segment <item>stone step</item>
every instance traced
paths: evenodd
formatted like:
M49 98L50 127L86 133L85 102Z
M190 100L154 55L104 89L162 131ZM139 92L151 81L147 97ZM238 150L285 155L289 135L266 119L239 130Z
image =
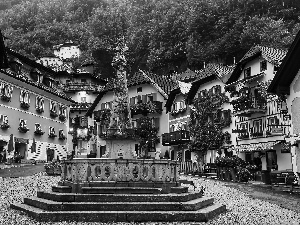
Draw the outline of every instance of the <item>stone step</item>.
M37 191L37 197L55 201L62 202L127 202L125 201L132 202L184 202L192 200L197 198L201 198L203 195L199 192L175 194L177 193L169 194L150 195L148 194L138 194L134 195L130 194L88 194L66 193L61 193L51 192Z
M61 186L57 185L59 186L52 186L52 190L53 192L66 193L70 193L72 192L72 188L69 186Z
M11 208L25 212L30 216L35 219L39 221L43 221L60 222L64 221L89 222L146 222L150 221L155 222L174 222L183 221L202 222L206 222L210 219L217 215L226 211L226 205L216 204L212 205L205 208L194 211L99 211L54 211L47 211L25 204L19 203L11 204Z
M36 197L30 197L28 198L24 198L24 203L47 211L142 211L195 211L197 210L213 204L214 198L203 197L185 202L58 202L50 200L40 198Z
M85 194L159 194L163 191L162 190L161 188L151 188L133 187L82 187L82 193Z

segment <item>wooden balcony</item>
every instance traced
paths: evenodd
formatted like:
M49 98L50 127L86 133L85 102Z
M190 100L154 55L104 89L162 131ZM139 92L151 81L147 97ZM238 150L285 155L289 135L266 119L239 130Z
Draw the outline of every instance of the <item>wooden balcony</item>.
M183 130L178 130L180 131L175 131L170 133L166 133L162 134L162 144L163 146L167 146L183 144L188 143L190 140L190 135L189 131Z
M158 101L150 101L143 103L143 102L135 104L130 106L132 116L135 115L141 114L146 115L150 113L161 113L163 109L162 106L162 102Z
M266 99L265 99L262 97L257 98L253 97L251 95L247 97L243 96L237 99L231 101L231 103L233 106L233 115L236 116L241 116L250 117L252 114L257 113L262 113L262 114L266 113L267 109L267 104Z
M83 91L87 91L96 92L100 91L101 88L102 87L97 84L95 84L83 82L82 83L70 82L71 83L64 84L64 86L63 90L66 92L70 92Z
M91 103L74 103L76 104L72 104L70 108L71 111L84 111L88 110L88 108L93 104Z

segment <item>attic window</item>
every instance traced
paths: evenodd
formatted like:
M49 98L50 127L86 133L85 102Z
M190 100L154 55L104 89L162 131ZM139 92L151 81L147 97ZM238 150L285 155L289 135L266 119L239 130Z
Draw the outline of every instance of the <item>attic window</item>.
M137 89L137 93L142 92L142 87L138 87Z
M262 72L266 70L267 70L267 61L265 60L263 61L261 61L260 64L260 72Z
M246 79L250 77L251 75L251 67L249 67L245 69L244 72L244 78Z

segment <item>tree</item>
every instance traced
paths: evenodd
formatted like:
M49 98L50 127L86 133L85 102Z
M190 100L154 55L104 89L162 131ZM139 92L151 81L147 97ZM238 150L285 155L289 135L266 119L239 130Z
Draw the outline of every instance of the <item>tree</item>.
M192 140L189 146L190 150L198 152L200 155L204 155L208 149L217 149L223 144L224 138L224 134L222 131L223 127L219 124L215 124L213 117L213 112L216 112L219 107L224 103L229 101L228 97L223 93L216 95L211 95L204 98L196 98L193 104L194 108L191 112L189 123L189 127L190 133Z

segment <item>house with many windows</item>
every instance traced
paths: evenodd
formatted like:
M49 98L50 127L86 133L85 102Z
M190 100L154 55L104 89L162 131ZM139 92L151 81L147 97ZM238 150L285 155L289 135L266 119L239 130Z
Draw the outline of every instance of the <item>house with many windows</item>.
M292 167L288 167L299 174L300 170L300 113L299 109L300 105L300 65L299 61L300 53L300 33L299 31L289 50L281 64L274 78L270 84L268 88L268 92L275 94L282 97L286 104L286 108L283 115L290 120L289 126L289 133L286 133L285 141L284 143L286 147L285 153L292 162ZM280 129L285 127L279 127Z
M285 136L290 133L291 123L291 119L287 111L287 105L278 96L267 93L267 89L286 54L286 51L257 45L252 47L237 64L233 72L230 76L226 83L225 89L230 93L231 104L233 108L234 123L235 127L231 132L236 134L236 144L233 148L238 154L242 158L248 162L257 166L262 170L281 170L292 169L291 155L288 151L284 142Z
M148 153L147 157L153 157L157 154L159 154L161 158L165 156L168 147L162 145L161 137L163 133L167 133L169 129L167 125L169 120L164 107L170 91L176 83L167 77L139 71L129 77L127 82L129 99L132 121L132 127L137 129L140 125L138 120L143 117L148 117L152 122L152 126L158 128L158 134L159 140L152 142L148 146ZM113 80L110 81L100 93L86 114L89 118L89 123L93 128L92 141L86 142L78 151L81 155L93 152L98 158L104 155L106 151L106 143L107 129L109 125L112 107L113 95ZM141 149L139 145L139 140L136 140L135 149L137 155L141 155Z
M171 92L166 103L166 110L169 115L169 126L170 132L163 135L163 145L170 146L171 158L181 161L181 169L184 170L190 169L195 166L199 166L196 162L200 162L201 171L203 164L213 164L217 154L217 150L219 150L219 146L205 146L205 151L200 151L200 148L195 147L193 150L191 145L193 141L201 137L194 137L190 134L189 123L196 123L191 116L196 109L194 104L197 98L200 101L216 97L214 104L219 104L217 101L218 96L224 95L224 78L232 71L232 67L228 67L216 64L209 64L207 67L199 71L194 72L189 69L183 73L176 76L177 81L177 85ZM231 112L229 103L228 102L225 108L223 104L211 111L209 115L205 113L205 120L203 123L203 129L210 124L218 127L223 126L226 139L222 145L226 150L225 146L231 146L231 139L228 131L231 123Z
M31 60L10 49L6 48L1 50L3 53L6 49L8 65L4 66L0 71L0 152L5 155L6 159L16 157L24 161L33 160L49 161L55 158L66 159L68 152L67 139L67 135L69 127L69 105L75 102L65 94L54 78L55 74L54 71Z

